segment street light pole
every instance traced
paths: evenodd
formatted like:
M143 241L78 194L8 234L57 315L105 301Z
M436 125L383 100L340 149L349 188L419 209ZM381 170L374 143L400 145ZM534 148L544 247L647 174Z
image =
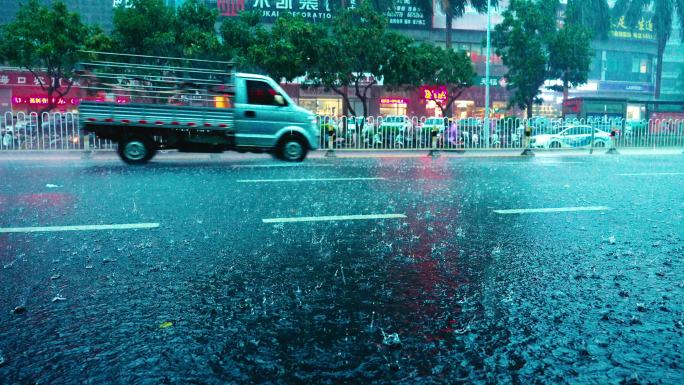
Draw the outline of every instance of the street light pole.
M491 28L491 14L490 10L491 6L491 0L487 0L487 21L486 44L486 69L485 78L486 82L485 87L485 115L484 120L485 132L484 139L487 147L490 145L490 75L491 38L490 34Z

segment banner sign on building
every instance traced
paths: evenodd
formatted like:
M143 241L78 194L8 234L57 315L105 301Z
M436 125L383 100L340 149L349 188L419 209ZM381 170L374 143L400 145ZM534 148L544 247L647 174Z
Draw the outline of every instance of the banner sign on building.
M390 27L402 28L425 29L432 27L426 18L422 9L414 4L412 0L396 0L393 9L383 13L388 19Z
M331 19L337 13L337 9L333 10L330 0L210 0L218 10L220 15L226 17L235 17L242 11L260 11L262 15L262 20L271 23L282 14L290 14L303 17L307 22L313 22ZM392 9L384 12L390 26L398 28L413 28L426 29L431 27L430 22L421 8L413 4L414 0L397 0ZM358 0L349 0L348 7L355 8L358 4Z
M313 22L332 19L333 14L330 2L332 0L216 0L215 4L221 16L230 17L237 16L240 11L259 11L262 16L262 21L268 22L272 22L279 16L285 14L290 14L303 17L306 21Z
M626 82L599 81L598 86L598 90L601 91L627 92L646 93L651 93L654 91L654 87L652 83Z
M624 16L623 16L611 23L610 33L609 31L610 36L620 38L640 40L655 40L656 36L655 37L654 27L650 16L642 17L634 27L627 25Z

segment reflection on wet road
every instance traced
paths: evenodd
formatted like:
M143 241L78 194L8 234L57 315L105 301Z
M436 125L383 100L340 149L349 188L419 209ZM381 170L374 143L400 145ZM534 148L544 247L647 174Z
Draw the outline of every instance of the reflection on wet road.
M273 384L675 384L684 383L684 262L682 186L684 167L679 156L528 159L391 158L365 159L312 159L300 167L268 167L269 160L249 163L159 161L141 169L92 159L69 163L8 162L0 170L0 308L0 383Z

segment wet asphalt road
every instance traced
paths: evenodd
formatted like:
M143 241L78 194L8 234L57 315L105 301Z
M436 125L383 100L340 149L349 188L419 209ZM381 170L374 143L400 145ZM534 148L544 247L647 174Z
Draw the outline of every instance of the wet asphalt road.
M266 159L190 161L159 160L144 167L129 167L110 159L7 161L0 164L0 228L158 223L154 229L0 233L0 384L645 384L683 384L684 376L684 156L491 158L475 159L443 158L311 159L296 167ZM263 224L263 219L401 213L405 218ZM493 210L606 206L595 211L500 214ZM375 178L354 180L262 181L266 179Z

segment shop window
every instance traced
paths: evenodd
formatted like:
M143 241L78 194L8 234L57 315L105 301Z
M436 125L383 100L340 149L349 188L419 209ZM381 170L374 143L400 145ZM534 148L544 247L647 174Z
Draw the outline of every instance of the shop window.
M633 58L632 61L632 72L635 73L646 74L650 72L649 70L648 59L642 58Z

